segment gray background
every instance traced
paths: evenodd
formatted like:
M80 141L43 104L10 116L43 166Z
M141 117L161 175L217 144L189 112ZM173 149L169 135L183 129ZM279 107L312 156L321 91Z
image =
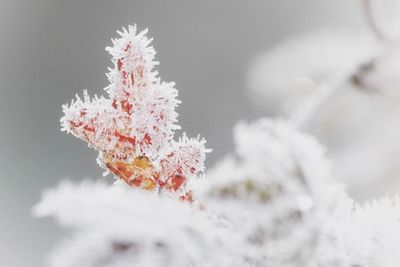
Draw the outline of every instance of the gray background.
M190 136L194 136L198 133L207 138L209 147L214 149L207 162L209 166L233 148L231 130L236 121L243 119L253 119L267 114L253 106L247 96L245 79L247 69L254 57L265 49L290 35L302 33L314 28L333 27L363 27L364 23L356 0L325 0L211 1L161 1L112 1L0 0L0 175L0 254L1 266L43 266L46 254L60 238L62 233L51 220L31 218L30 209L39 199L41 190L54 186L63 179L80 180L86 177L100 178L102 171L95 163L96 153L86 147L84 143L59 131L59 119L61 115L61 105L73 98L75 93L81 93L83 88L88 88L91 95L95 93L101 94L107 83L105 73L110 65L110 56L103 50L116 35L115 31L129 24L137 23L140 29L148 27L158 53L157 58L161 63L159 69L162 79L176 82L182 103L178 108L180 123Z

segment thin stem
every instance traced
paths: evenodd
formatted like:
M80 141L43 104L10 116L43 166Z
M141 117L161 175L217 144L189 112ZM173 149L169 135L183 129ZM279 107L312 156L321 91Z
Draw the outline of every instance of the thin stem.
M328 103L334 93L335 92L348 82L350 75L346 74L342 75L318 85L317 92L307 100L300 107L297 112L295 112L291 118L291 121L299 128L306 128L309 124L320 111L324 105Z

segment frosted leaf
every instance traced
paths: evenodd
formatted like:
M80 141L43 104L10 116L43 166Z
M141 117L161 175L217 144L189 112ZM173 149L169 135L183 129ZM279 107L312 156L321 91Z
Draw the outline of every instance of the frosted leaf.
M189 176L199 172L204 172L204 164L205 156L204 152L211 152L211 150L205 148L205 140L197 138L187 138L185 132L178 142L174 142L172 145L172 150L168 152L166 156L161 160L161 165L163 172L171 175L174 173L183 174L181 175Z
M124 27L122 31L118 31L120 38L116 39L112 39L113 47L106 47L106 49L112 56L112 60L114 64L114 68L110 70L108 75L110 83L110 86L106 89L109 93L111 99L114 99L116 105L125 106L128 112L129 108L127 106L134 103L136 98L140 97L140 93L141 89L145 90L153 84L160 81L156 78L157 73L152 70L159 63L154 60L156 52L153 47L148 45L151 43L152 39L148 39L146 35L148 31L147 29L137 34L136 24L135 26L130 25L127 31Z
M65 115L61 118L61 125L62 129L89 143L90 146L99 151L98 164L130 185L150 190L161 189L184 192L187 176L193 176L204 170L204 163L206 150L204 146L205 140L183 138L184 144L173 140L174 131L181 128L177 123L177 114L175 110L180 101L176 99L178 93L173 82L162 82L153 69L159 63L154 61L155 51L150 45L151 41L146 35L147 31L137 32L136 26L131 26L119 32L120 38L112 40L114 46L105 48L112 56L113 67L107 75L111 85L105 88L109 95L109 99L95 96L92 100L85 90L83 100L78 97L76 101L72 101L70 105L63 105L63 111ZM173 180L176 176L180 176L179 182L172 185L168 181ZM161 161L168 161L169 167L162 166Z
M106 151L110 153L114 152L125 157L134 150L135 146L134 142L128 142L128 139L124 141L124 146L117 146L117 142L115 136L123 135L112 129L119 128L121 132L126 131L124 124L127 119L121 112L112 108L108 99L102 98L95 98L91 101L85 89L83 100L78 95L76 100L72 101L70 105L63 105L63 111L65 115L61 120L62 130L65 131L70 132L77 137L89 143L89 145L100 151Z

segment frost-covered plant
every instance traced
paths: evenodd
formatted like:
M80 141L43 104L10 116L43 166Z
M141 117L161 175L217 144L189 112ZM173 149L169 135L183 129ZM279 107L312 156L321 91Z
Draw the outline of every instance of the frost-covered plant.
M311 137L298 132L290 125L282 121L275 121L264 119L250 125L242 123L235 128L236 154L228 157L208 173L209 184L199 188L201 201L213 212L226 219L235 234L237 239L233 249L239 254L243 255L258 266L311 266L315 261L315 252L321 238L324 223L330 212L334 210L337 196L340 192L341 188L330 180L329 163L324 159L323 150ZM233 240L229 240L231 246Z
M353 203L352 209L349 216L345 230L342 236L345 240L345 249L349 258L348 260L351 266L400 266L400 251L399 247L400 239L400 207L399 196L394 197L384 197L367 203L363 205Z
M309 136L299 133L291 126L281 121L262 120L249 125L243 123L235 129L236 155L229 157L210 172L209 179L195 186L194 191L203 205L201 209L166 195L157 195L150 192L135 190L122 184L108 185L84 182L80 185L64 184L55 190L46 192L42 200L34 209L37 216L53 216L63 225L75 230L73 237L61 244L51 257L50 264L55 267L80 266L105 266L109 267L140 266L245 266L352 267L395 266L399 265L400 217L397 199L386 198L361 206L347 197L342 187L330 180L329 163L324 159L321 147Z
M338 198L336 207L330 216L330 220L325 223L323 238L319 247L316 259L320 266L331 267L350 267L354 266L367 267L371 267L378 266L383 267L398 266L400 263L400 250L398 245L400 241L400 230L399 196L379 198L361 205L343 194Z
M35 213L40 216L47 216L51 215L57 219L61 225L74 229L75 233L72 237L62 243L50 258L50 266L59 267L70 267L74 266L91 267L157 266L161 267L218 266L234 266L235 258L220 249L213 234L214 223L207 218L205 213L194 210L184 202L165 196L159 196L146 192L135 190L122 185L109 186L99 183L85 182L79 185L68 183L61 184L57 189L45 193L41 202L35 209Z
M105 48L112 56L113 66L107 76L111 84L105 88L109 98L95 96L92 101L85 90L83 100L77 96L77 100L63 106L64 115L61 119L62 129L89 143L90 146L99 151L98 161L101 166L132 186L140 187L149 190L179 191L182 198L191 199L190 192L186 192L184 188L187 178L203 171L206 150L204 139L189 139L185 134L177 141L173 140L174 131L180 128L177 124L177 115L175 108L179 102L176 98L177 92L173 83L162 82L153 68L159 63L154 61L155 51L153 47L149 46L152 40L146 37L147 30L137 33L136 25L119 32L120 38L112 40L114 46Z
M205 175L206 179L187 179L203 171L205 155L204 139L188 139L185 135L177 142L173 140L174 131L177 127L175 110L177 92L170 83L162 83L153 70L155 52L149 45L150 41L145 35L146 31L137 34L135 25L120 33L121 38L113 41L114 47L106 49L112 54L114 67L109 74L110 85L106 88L110 98L96 97L91 100L85 91L83 101L79 98L69 106L63 105L65 115L61 120L62 128L87 142L99 152L99 164L125 182L108 185L102 183L84 182L79 185L64 182L57 189L45 192L41 201L34 209L35 216L53 216L61 225L73 229L73 236L61 244L50 257L50 267L126 267L135 266L158 267L357 267L391 267L400 265L400 223L399 198L386 198L361 206L348 197L343 187L332 179L329 162L325 159L324 150L312 137L299 131L296 124L280 120L262 119L251 124L241 123L234 129L236 150ZM192 202L192 192L197 198ZM177 200L176 193L183 201Z

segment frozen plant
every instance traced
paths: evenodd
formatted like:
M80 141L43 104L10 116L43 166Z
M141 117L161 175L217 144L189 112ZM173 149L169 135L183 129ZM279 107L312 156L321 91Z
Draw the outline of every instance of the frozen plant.
M330 177L329 164L324 157L324 150L312 137L298 132L293 126L285 122L264 119L251 124L240 123L235 129L236 152L215 166L201 183L193 184L193 190L201 205L191 205L166 195L158 195L149 191L135 190L122 184L108 185L90 182L85 182L80 185L65 183L43 195L43 199L35 208L36 216L54 216L61 225L74 229L74 235L62 243L51 255L50 266L57 267L79 266L98 267L152 266L156 267L179 266L235 266L334 267L371 267L376 266L387 267L400 265L398 250L400 221L398 198L384 198L365 205L358 204L348 197L340 184L335 183Z
M241 123L234 129L236 150L205 175L206 179L190 179L204 170L205 148L203 139L189 139L185 135L177 142L173 140L173 132L177 129L175 107L177 93L172 84L162 83L154 71L154 50L148 46L150 42L143 32L137 34L135 25L120 33L121 38L113 41L114 47L106 49L113 55L114 68L109 72L110 86L106 88L110 98L96 97L91 100L85 91L84 98L63 106L65 115L61 120L62 128L87 142L99 152L99 164L124 182L110 185L85 181L79 185L64 183L54 190L44 192L41 202L34 207L35 216L53 216L61 225L72 229L73 235L62 243L51 255L49 263L50 267L130 267L135 266L158 267L391 267L400 265L400 232L399 197L381 199L365 205L358 204L347 195L343 186L332 179L329 161L325 158L324 149L312 136L300 132L296 122L270 119L262 119L251 124Z
M158 267L184 267L195 266L199 267L216 266L226 267L233 266L238 260L220 249L213 234L214 223L207 218L205 213L194 210L184 202L165 196L160 197L154 194L137 190L121 185L108 186L101 183L85 182L79 185L68 183L61 184L57 189L45 193L41 202L35 209L36 216L54 216L61 225L74 230L74 235L62 243L52 254L50 260L50 266L57 267L70 267L74 266L89 267L122 267L135 266Z
M64 105L63 110L65 114L61 119L62 130L66 131L87 142L90 146L99 151L98 164L131 186L140 187L147 190L155 190L179 192L181 198L191 199L190 192L184 189L187 178L194 176L204 170L205 153L210 151L204 148L205 139L189 139L185 134L177 141L173 140L174 131L180 128L177 124L177 115L175 108L179 102L176 98L177 92L173 83L162 82L153 68L159 63L154 61L155 51L153 47L149 46L152 40L146 37L147 29L138 33L135 25L118 32L121 38L112 40L114 46L105 48L112 56L113 68L109 69L108 78L111 84L105 88L109 98L95 96L92 100L85 90L83 100L79 97L69 105Z
M397 195L393 197L386 196L366 203L362 205L348 197L343 195L337 202L336 208L325 225L323 237L317 255L318 266L331 267L351 267L355 266L364 267L373 267L377 266L384 267L398 266L400 263L400 251L398 245L400 241L400 225L399 198Z
M229 224L236 238L236 244L229 238L227 246L233 246L232 250L248 259L257 266L315 266L316 252L322 237L325 221L329 219L329 214L335 210L336 200L342 193L342 188L331 180L329 169L329 163L325 160L323 149L310 137L296 131L293 126L282 121L264 119L252 124L240 123L234 130L235 135L236 153L228 157L220 163L212 170L208 172L208 184L199 187L199 197L210 211L223 217Z

